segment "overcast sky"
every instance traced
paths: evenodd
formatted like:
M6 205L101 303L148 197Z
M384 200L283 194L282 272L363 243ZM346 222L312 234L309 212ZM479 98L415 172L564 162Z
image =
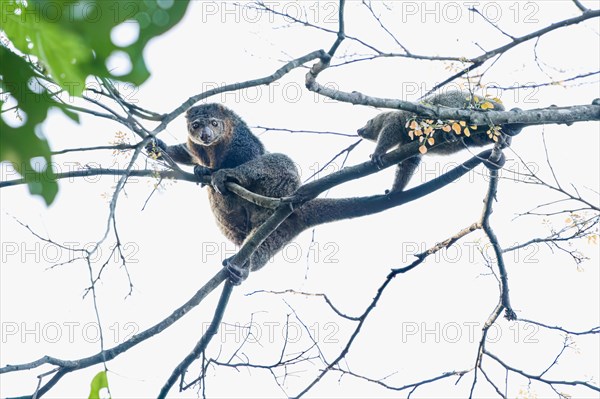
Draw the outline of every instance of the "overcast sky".
M295 290L327 294L343 313L358 315L365 309L391 268L410 264L413 254L449 237L479 219L487 185L482 167L426 198L373 216L321 226L300 236L263 269L234 291L221 330L208 351L224 361L238 348L245 331L231 325L252 323L258 342L249 342L243 351L253 363L276 362L282 347L287 315L298 336L286 349L290 354L310 348L310 338L301 323L309 327L329 361L338 355L354 325L339 318L319 299L296 295L248 294L258 290ZM22 186L0 190L2 364L24 363L46 355L75 360L98 352L96 321L90 296L81 298L89 282L87 265L80 260L50 269L53 264L67 261L74 255L35 238L17 219L40 235L64 245L92 245L105 231L109 204L115 177L62 180L57 200L48 208ZM498 287L478 249L491 254L481 233L475 233L454 247L394 281L341 366L397 386L473 366L482 326L498 301ZM107 349L163 319L219 270L221 260L236 250L216 228L204 190L188 182L169 182L146 203L156 181L131 178L118 202L117 222L134 288L131 297L126 272L112 261L96 287ZM152 76L141 88L129 91L129 99L155 112L169 112L191 96L215 86L271 75L284 62L320 48L329 49L336 36L225 3L192 2L181 24L149 45L145 54ZM519 317L582 331L600 325L600 283L598 246L579 241L572 247L590 258L578 267L569 255L539 244L506 256L512 304ZM336 103L307 91L303 85L306 69L297 69L272 85L210 98L233 109L251 126L353 133L381 110ZM472 57L508 42L507 37L466 10L470 2L388 2L389 10L378 2L374 8L403 45L418 54ZM550 178L541 136L545 133L548 155L563 186L575 186L590 202L598 203L600 145L597 122L526 128L507 152L507 170L526 172L519 156L544 178ZM524 44L501 57L485 75L484 83L506 86L560 80L599 69L598 24L595 20L542 36L534 52L534 42ZM108 363L112 397L155 397L171 371L194 346L211 317L219 294L214 293L173 327ZM392 58L333 67L318 78L343 90L413 101L460 66ZM538 237L565 226L564 218L514 217L540 204L562 198L548 189L501 180L491 222L503 247ZM561 350L563 337L522 323L509 323L501 319L489 348L512 364L532 373L540 373ZM265 370L210 370L206 392L209 397L283 397L296 394L318 373L321 363L299 365L283 383L285 394ZM571 1L478 3L481 10L505 31L516 37L580 13ZM254 128L270 152L285 152L297 162L305 180L356 138L286 133ZM42 128L53 150L109 144L124 127L84 115L79 126L56 112ZM505 108L587 104L600 95L597 77L584 84L502 92ZM577 350L569 350L548 377L599 381L598 338L575 338ZM346 33L388 51L401 51L358 1L349 1L346 13ZM375 385L331 372L311 393L311 397L399 397ZM65 154L53 158L56 170L67 171L81 166L124 167L129 158L104 152ZM392 169L340 186L326 194L331 197L379 194L392 185ZM81 397L88 394L90 380L102 367L98 365L66 376L46 397ZM466 150L451 157L427 157L410 185L429 180L470 157ZM472 373L456 386L454 378L419 388L414 397L466 397L472 381ZM33 392L43 370L1 376L2 397ZM337 30L337 1L302 2L310 21L331 30ZM186 140L184 117L179 117L159 136L170 145ZM366 162L374 146L366 141L351 153L346 164ZM370 54L367 49L347 39L337 55L350 57ZM510 376L508 396L514 397L527 388L527 380ZM301 10L297 3L271 2L277 10L295 15ZM95 264L96 272L108 256L115 239L111 234ZM480 382L477 397L493 396L493 387ZM14 178L9 166L1 164L1 180ZM533 391L541 398L551 394L546 387L535 385ZM490 371L501 384L504 372L490 364ZM132 29L126 26L117 36L125 42ZM332 173L342 166L339 160L321 174ZM196 397L197 391L190 390L176 397ZM127 68L117 58L112 67ZM199 370L195 363L187 379ZM132 143L137 138L125 131Z

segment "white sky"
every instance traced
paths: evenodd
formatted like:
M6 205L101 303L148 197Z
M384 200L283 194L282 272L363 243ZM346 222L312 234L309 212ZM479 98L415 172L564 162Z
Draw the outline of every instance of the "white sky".
M319 337L324 355L332 360L345 344L353 324L338 318L318 299L290 295L248 294L257 290L299 290L327 294L342 311L354 316L363 312L390 269L409 264L414 248L425 249L478 219L487 183L478 170L422 200L369 217L318 227L314 233L315 244L310 249L311 232L303 233L285 252L235 290L223 321L229 324L254 322L262 337L243 351L256 364L278 360L286 316L294 311ZM90 282L84 261L48 269L52 264L68 260L71 255L34 238L15 218L56 242L89 245L101 237L107 223L107 198L117 179L110 177L60 181L60 194L49 209L22 186L0 190L2 365L28 362L45 355L74 359L98 353L92 299L81 295ZM474 365L480 329L498 300L497 285L476 248L483 236L479 232L393 282L341 366L374 379L386 377L390 385L403 385ZM154 182L147 179L131 179L118 202L118 225L135 291L125 300L129 283L118 263L110 263L97 287L107 348L115 346L129 334L151 327L188 299L217 269L234 248L215 227L204 190L187 182L170 183L141 210ZM210 87L269 75L285 61L331 45L335 36L300 26L287 26L281 19L235 8L229 3L193 2L182 22L173 31L151 42L145 55L153 77L129 97L145 108L166 113L190 97ZM506 256L512 304L519 317L584 331L600 324L599 246L580 241L573 246L591 259L578 268L566 253L536 245ZM298 69L272 85L211 98L232 108L251 125L353 133L379 111L321 99L303 88L305 70ZM465 10L469 2L388 2L389 12L378 2L375 7L396 37L414 53L470 57L508 42L506 37ZM599 69L598 20L546 34L538 43L534 61L533 40L508 52L487 73L483 81L504 86L563 79ZM204 323L209 323L219 293L215 292L193 311L164 332L109 362L109 380L113 397L154 397L173 369L198 341ZM549 156L563 186L576 186L584 197L597 205L599 184L598 123L582 124L528 128L514 140L506 168L525 172L515 153L535 167L543 178L550 178L541 138L545 131ZM369 95L416 100L415 87L430 87L448 75L447 64L390 59L331 68L319 77L320 83L332 82L345 91L357 90ZM504 180L500 185L491 222L503 246L547 235L550 227L540 218L514 218L516 214L560 197L546 189ZM280 397L297 394L316 374L322 365L305 363L290 371L283 394L265 370L210 370L206 392L209 397ZM512 365L534 374L543 371L561 349L563 336L500 320L496 329L497 341L488 347ZM580 13L570 1L478 3L491 19L500 10L497 24L516 37ZM355 139L256 131L271 152L285 152L297 162L305 179ZM108 144L123 127L86 116L78 126L56 112L43 128L53 150ZM506 108L586 104L600 95L597 77L589 84L502 93ZM548 378L599 381L598 336L575 338L577 350L567 350ZM398 397L398 393L331 372L308 397ZM346 32L386 51L400 51L356 0L347 5ZM392 184L392 169L339 187L327 194L332 197L381 193ZM63 172L78 164L108 167L125 167L127 159L102 152L56 156L54 165ZM46 397L81 397L88 394L91 378L102 368L98 365L66 376ZM28 372L0 376L1 397L32 393L43 368ZM418 388L414 397L466 397L473 377L471 373L455 386L453 378ZM466 151L449 158L428 158L411 184L427 180L470 156ZM335 31L335 1L303 2L311 21ZM229 328L229 333L215 338L209 352L224 362L237 347L242 333ZM184 118L179 117L159 136L170 144L185 140ZM364 142L349 156L349 165L366 161L374 146ZM527 388L527 380L510 375L508 395L514 397ZM297 342L287 346L290 354L310 347L309 335L302 330ZM367 50L347 40L337 55L367 54ZM501 386L504 380L503 371L486 358L486 368ZM297 3L271 2L279 10L297 13ZM479 382L476 397L493 396L491 385ZM535 383L531 390L541 398L553 394L547 387ZM100 268L115 240L111 237L95 267ZM564 226L564 216L549 219L556 230ZM14 178L4 163L0 171L2 180ZM564 388L576 398L591 392ZM196 397L197 391L190 390L176 397ZM438 13L423 15L425 5ZM292 313L293 328L301 325ZM199 370L194 364L189 379Z

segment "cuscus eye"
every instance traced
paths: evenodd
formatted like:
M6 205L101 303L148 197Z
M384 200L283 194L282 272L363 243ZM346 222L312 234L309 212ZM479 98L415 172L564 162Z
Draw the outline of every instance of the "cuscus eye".
M195 129L196 129L201 125L197 122L193 122L192 124L192 128Z
M215 127L218 126L218 122L216 120L212 120L211 123L211 125Z

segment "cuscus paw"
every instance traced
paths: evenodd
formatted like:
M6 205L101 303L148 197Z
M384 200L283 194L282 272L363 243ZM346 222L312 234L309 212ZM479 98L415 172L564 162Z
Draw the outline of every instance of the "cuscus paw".
M213 172L212 171L210 168L200 165L195 165L194 168L194 174L198 177L202 177L208 175L209 175Z
M160 157L161 152L165 150L167 146L166 145L163 141L157 138L153 138L146 144L145 149L148 153L149 154L159 159Z
M378 169L382 169L383 167L383 159L382 161L383 154L375 154L375 153L371 155L371 161L376 165Z
M194 175L198 177L198 178L202 178L206 176L211 175L212 171L210 168L200 165L195 165L194 168ZM203 187L207 184L201 182L201 187Z
M233 181L227 169L222 169L213 172L211 176L211 184L215 190L221 194L227 193L226 183L229 181Z
M248 267L244 265L237 265L230 261L233 258L228 258L223 261L223 266L227 268L229 275L230 282L234 285L240 285L248 277L250 272Z

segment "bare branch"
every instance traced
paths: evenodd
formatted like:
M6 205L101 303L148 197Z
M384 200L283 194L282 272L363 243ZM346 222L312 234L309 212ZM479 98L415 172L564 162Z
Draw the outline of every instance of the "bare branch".
M294 69L299 67L308 62L315 59L328 56L323 50L317 50L289 62L278 69L272 74L265 77L227 85L209 90L191 97L174 110L164 116L160 124L153 130L152 135L155 135L159 132L165 129L170 122L200 100L225 92L236 91L246 88L263 85L267 85L279 79Z
M257 294L262 293L266 293L276 295L282 295L289 294L300 295L308 297L318 297L322 298L331 309L335 313L339 316L345 319L353 321L359 321L360 317L350 316L340 311L333 303L326 294L320 293L315 293L301 292L289 289L284 291L270 291L260 290L249 293L248 296Z
M315 80L322 67L315 63L316 68L306 75L306 84L308 89L324 96L343 102L365 105L376 107L405 110L416 114L434 119L453 120L462 120L474 125L485 125L492 124L496 125L521 123L528 126L548 124L567 124L585 121L600 120L600 105L583 105L564 107L552 107L514 112L516 111L481 111L462 109L458 109L422 104L394 99L373 97L355 91L350 93L333 89L321 85Z
M595 18L600 16L600 10L596 10L586 12L576 17L557 22L539 30L514 39L511 43L506 44L470 60L471 65L467 67L436 85L431 89L429 93L433 92L467 73L482 65L488 60L492 58L505 53L514 47L535 38L538 38L557 29L577 24L591 18Z
M503 30L494 23L484 16L479 10L474 7L470 7L468 10L478 15L486 22L492 26L502 34L515 41L515 37L509 34Z
M519 318L519 320L524 322L533 324L550 330L554 330L562 332L566 334L578 336L581 335L600 334L600 325L584 331L577 331L569 330L559 326L551 326L546 324L531 320L527 319Z
M492 203L496 196L498 181L498 171L493 169L490 173L490 182L487 195L484 201L485 206L481 221L482 227L489 240L493 247L499 271L501 284L501 306L506 312L505 317L509 320L515 320L516 316L510 304L508 281L508 276L502 252L502 249L498 241L498 239L490 225L489 221L492 211Z
M494 354L486 350L485 349L485 354L497 362L506 369L529 379L538 381L546 384L551 386L556 385L582 386L597 392L600 392L600 388L586 381L582 381L576 380L572 381L562 380L551 380L543 378L541 375L536 375L530 374L522 370L513 367L504 362Z
M115 145L98 146L90 147L75 148L60 150L51 152L52 155L59 155L68 153L73 152L80 152L100 150L108 150L119 151L135 149L137 147L136 145L122 144Z
M585 13L589 11L589 9L584 6L583 5L579 0L572 0L576 6L578 8L583 12L581 13Z
M325 131L303 130L296 130L285 128L279 128L260 126L253 126L253 128L259 129L263 129L265 132L270 131L279 131L286 132L294 134L299 133L303 133L321 135L329 135L347 137L355 138L360 137L355 133L353 134L337 132Z
M452 377L456 376L461 377L472 370L449 371L433 377L416 382L400 386L396 386L386 383L381 379L375 379L366 377L355 373L351 371L342 369L336 366L332 371L337 371L345 375L349 375L354 377L380 386L392 391L398 391L398 392L410 389L409 397L415 390L421 386Z
M53 378L49 381L37 391L37 397L40 397L55 385L63 376L72 371L86 368L100 363L109 361L149 338L161 332L173 324L195 307L211 292L219 285L227 279L228 274L225 269L221 269L218 273L201 287L188 301L172 312L169 316L153 326L142 332L136 334L126 341L110 349L107 349L95 355L89 357L71 361L58 359L50 356L45 356L35 361L28 363L14 365L10 365L0 368L0 374L5 373L23 370L30 370L41 366L47 364L58 366L57 371Z
M561 85L568 82L584 79L584 78L600 74L600 71L590 72L581 74L564 79L561 79L557 81L553 81L542 83L508 86L498 86L494 84L489 85L485 87L492 89L507 90L515 90L524 89L537 88L551 86Z
M292 21L292 22L300 24L304 26L320 30L324 32L334 34L340 37L340 31L331 30L311 23L305 20L302 20L292 15L280 12L268 6L265 2L261 1L257 1L258 8L273 14L283 17ZM371 45L358 38L351 36L347 36L344 34L344 38L354 41L375 52L381 54L382 52ZM344 3L340 2L339 13L343 13L343 4ZM339 20L342 21L343 17ZM342 32L343 35L343 29Z
M345 148L333 156L332 158L305 180L305 182L310 181L313 177L317 176L331 164L340 156L345 154L345 158L343 163L344 165L350 153L362 140L363 139L361 139L356 142Z
M377 22L380 26L394 41L400 48L405 51L407 55L411 55L410 51L403 45L399 42L395 35L391 33L383 23L380 18L380 17L375 14L375 12L372 7L372 3L371 0L365 1L367 0L362 0L362 4L366 7L371 14L371 15Z
M461 238L469 234L479 228L479 224L475 224L461 230L456 234L422 253L415 255L417 259L407 266L400 268L394 269L389 273L384 282L379 288L373 300L359 318L358 316L359 321L343 350L340 353L307 387L296 396L301 397L319 382L329 371L334 370L339 363L346 355L361 330L362 326L381 298L385 290L391 281L400 274L403 274L415 268L424 262L428 256L432 255L444 248L448 248ZM462 375L468 371L454 372L450 375ZM411 385L413 389L419 386Z
M206 348L216 333L224 315L225 310L233 289L233 285L228 280L225 284L222 292L212 320L208 328L194 348L181 362L173 371L171 375L165 383L157 397L160 398L165 398L172 387L180 376L184 374L193 361L199 358L200 354L204 352Z

